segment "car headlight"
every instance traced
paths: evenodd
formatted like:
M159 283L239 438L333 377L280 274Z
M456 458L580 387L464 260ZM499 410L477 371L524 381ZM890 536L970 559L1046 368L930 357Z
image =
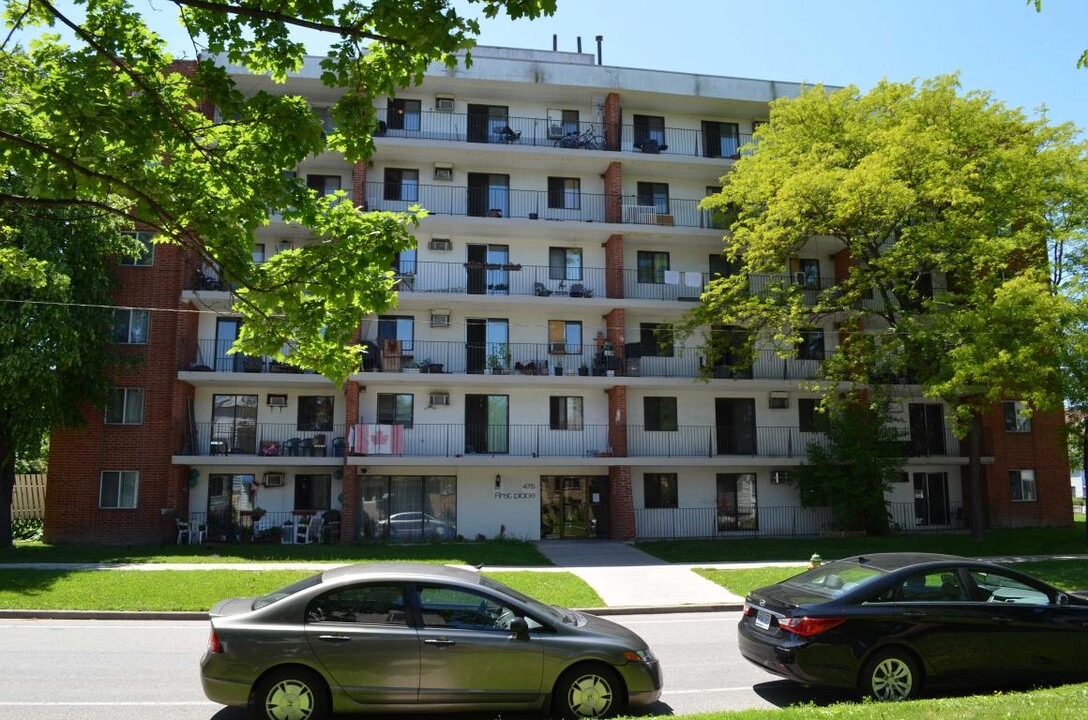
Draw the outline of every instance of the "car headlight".
M626 651L622 654L628 661L647 663L656 662L656 659L652 652L647 647L647 649L635 651L631 650Z

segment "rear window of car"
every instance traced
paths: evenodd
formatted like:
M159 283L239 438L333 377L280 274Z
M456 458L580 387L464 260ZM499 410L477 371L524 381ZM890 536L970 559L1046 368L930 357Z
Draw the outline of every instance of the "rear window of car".
M277 590L265 595L257 597L252 606L252 610L257 610L304 590L315 586L321 582L322 574L318 574L303 579L283 588Z
M783 584L795 587L825 597L833 599L885 576L885 572L877 568L853 563L831 562L786 580Z

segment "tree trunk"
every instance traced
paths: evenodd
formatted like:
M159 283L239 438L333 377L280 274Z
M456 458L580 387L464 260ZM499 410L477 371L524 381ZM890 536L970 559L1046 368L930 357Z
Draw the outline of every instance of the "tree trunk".
M975 540L985 540L986 530L982 484L981 450L982 442L982 415L976 411L972 417L972 426L969 438L969 484L971 504L970 523L970 530L971 538Z
M1086 537L1088 537L1088 422L1081 420L1082 478L1084 493L1086 521L1085 523L1086 531Z

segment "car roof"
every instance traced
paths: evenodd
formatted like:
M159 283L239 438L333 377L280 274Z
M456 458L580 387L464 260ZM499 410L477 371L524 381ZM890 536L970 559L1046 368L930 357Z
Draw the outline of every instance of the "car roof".
M325 571L322 575L322 583L335 583L359 580L423 580L456 581L468 584L479 584L481 576L476 571L461 567L421 563L399 562L382 562L380 563L366 563L342 566Z
M897 552L893 553L876 553L859 555L842 559L840 562L870 566L888 572L892 572L910 566L932 563L971 563L988 564L977 560L960 556L934 553L908 552Z

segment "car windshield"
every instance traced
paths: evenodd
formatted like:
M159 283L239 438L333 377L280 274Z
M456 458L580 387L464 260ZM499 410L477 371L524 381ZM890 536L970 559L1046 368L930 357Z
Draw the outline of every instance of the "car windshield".
M267 594L256 598L252 606L252 610L257 610L290 596L296 593L314 586L321 582L322 574L317 574L298 581L290 585Z
M787 580L782 583L833 599L885 575L884 571L874 567L852 562L837 561L828 563Z
M547 605L514 589L486 576L481 576L480 581L482 585L519 601L535 612L540 618L549 620L553 623L564 623L574 625L579 624L571 611L559 607Z

